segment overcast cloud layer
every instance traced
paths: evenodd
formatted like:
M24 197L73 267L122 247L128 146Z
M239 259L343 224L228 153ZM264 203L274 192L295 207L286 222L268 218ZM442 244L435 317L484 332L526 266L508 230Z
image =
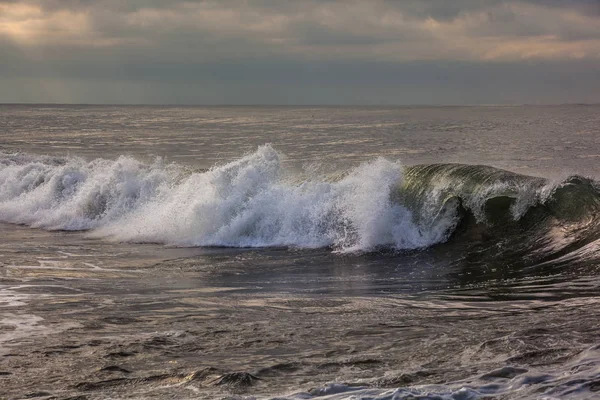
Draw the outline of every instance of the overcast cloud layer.
M600 102L600 0L413 0L395 1L373 0L301 0L141 1L94 0L0 1L0 102L259 104L446 104Z

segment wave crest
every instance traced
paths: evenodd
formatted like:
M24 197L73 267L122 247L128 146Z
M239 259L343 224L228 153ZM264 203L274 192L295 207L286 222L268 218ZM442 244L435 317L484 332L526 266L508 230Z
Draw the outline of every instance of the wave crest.
M181 246L219 246L252 247L277 246L320 247L330 246L340 251L366 251L382 246L404 249L420 248L444 240L448 229L455 221L445 220L425 231L415 222L412 213L403 205L390 201L391 193L402 179L402 165L381 158L361 165L333 183L323 179L311 179L295 182L284 174L280 154L267 144L256 151L230 163L202 172L190 172L177 165L166 165L160 160L148 165L123 155L116 160L96 160L88 162L76 157L60 160L44 157L3 155L0 165L0 217L3 221L50 229L77 230L92 230L92 235L123 241L152 242Z

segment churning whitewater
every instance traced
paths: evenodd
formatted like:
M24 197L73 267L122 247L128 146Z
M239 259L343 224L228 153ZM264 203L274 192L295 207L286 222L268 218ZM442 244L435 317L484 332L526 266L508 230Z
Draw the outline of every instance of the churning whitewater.
M122 156L115 160L98 159L88 162L80 158L56 158L20 154L2 155L0 163L0 217L3 221L53 230L91 230L91 234L121 241L150 242L181 246L212 246L255 247L278 246L319 247L331 246L341 251L369 250L379 246L389 246L400 249L424 247L443 240L454 220L445 220L425 231L416 225L410 212L404 206L390 202L391 193L402 180L402 165L381 158L359 166L335 182L314 178L299 180L283 171L281 160L282 156L269 145L263 145L255 152L227 164L206 171L194 172L177 165L163 163L160 159L148 165L130 157Z

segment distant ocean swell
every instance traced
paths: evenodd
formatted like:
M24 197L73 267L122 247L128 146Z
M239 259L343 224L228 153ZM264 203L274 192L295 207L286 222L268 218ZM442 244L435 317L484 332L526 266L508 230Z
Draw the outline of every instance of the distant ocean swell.
M518 239L519 246L559 257L584 249L598 238L598 212L600 208L600 196L597 183L583 177L573 177L558 183L483 166L444 164L404 167L399 163L380 158L363 164L332 179L326 176L296 176L282 168L281 155L269 145L263 145L256 151L230 163L214 167L207 171L194 171L182 166L164 163L160 160L147 164L123 155L115 160L70 158L0 153L0 220L49 230L87 230L91 235L122 241L161 243L179 246L213 246L246 247L289 246L304 248L330 247L339 252L360 252L381 249L406 250L424 248L443 242L464 241L474 242Z

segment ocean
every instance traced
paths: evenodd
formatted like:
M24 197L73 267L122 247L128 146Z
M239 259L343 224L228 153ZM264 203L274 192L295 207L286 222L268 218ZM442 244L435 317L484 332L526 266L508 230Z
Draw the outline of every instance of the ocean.
M56 105L4 105L0 107L0 398L73 399L345 399L600 399L600 105L425 107L216 107Z

